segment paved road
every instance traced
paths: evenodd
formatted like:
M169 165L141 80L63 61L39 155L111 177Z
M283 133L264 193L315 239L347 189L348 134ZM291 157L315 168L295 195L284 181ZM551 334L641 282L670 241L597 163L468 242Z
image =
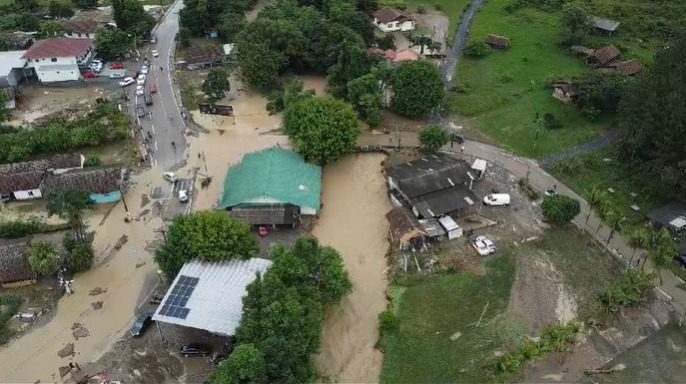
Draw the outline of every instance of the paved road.
M185 133L186 127L180 104L173 87L174 81L173 67L175 50L175 36L179 28L178 17L178 12L183 6L183 2L179 0L169 9L164 18L153 32L157 38L157 43L142 47L141 55L150 59L150 70L146 83L146 88L154 85L158 92L152 95L154 104L146 107L146 112L151 112L146 117L138 119L147 141L151 163L166 170L172 169L185 158L184 152L186 145ZM136 104L145 104L142 97L133 95L131 111L135 111ZM159 53L159 58L153 58L151 52L155 48ZM129 92L134 93L135 87L129 87Z
M446 85L450 85L454 75L459 59L461 56L471 25L473 18L484 2L484 0L472 0L472 1L463 15L456 32L455 38L452 47L447 56L442 69L443 74L446 81Z

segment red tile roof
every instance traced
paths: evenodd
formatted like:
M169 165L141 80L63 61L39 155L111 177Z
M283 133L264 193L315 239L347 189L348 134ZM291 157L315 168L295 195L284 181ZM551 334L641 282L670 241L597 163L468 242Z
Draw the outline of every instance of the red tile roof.
M96 22L91 20L64 20L59 23L63 28L69 32L74 33L95 33L98 26Z
M78 57L84 55L88 49L93 47L93 41L88 39L56 38L36 41L26 52L22 57L26 59L52 58L59 57Z
M376 11L373 15L377 22L382 23L387 23L395 21L400 21L411 20L410 18L403 14L403 12L394 8L385 7Z

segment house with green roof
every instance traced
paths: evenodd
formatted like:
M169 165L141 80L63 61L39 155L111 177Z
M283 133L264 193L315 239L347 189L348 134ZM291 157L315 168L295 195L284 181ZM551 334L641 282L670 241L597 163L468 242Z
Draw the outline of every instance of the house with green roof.
M321 167L306 163L302 157L294 152L277 147L274 147L244 155L242 162L229 168L226 175L220 207L229 211L231 215L251 225L297 225L300 215L317 215L320 209L321 177Z

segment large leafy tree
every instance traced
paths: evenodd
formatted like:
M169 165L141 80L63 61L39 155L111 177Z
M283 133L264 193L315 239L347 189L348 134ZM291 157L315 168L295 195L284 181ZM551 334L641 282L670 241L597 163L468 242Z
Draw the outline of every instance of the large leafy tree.
M419 139L421 147L424 152L432 153L438 151L450 141L450 135L447 129L441 126L435 125L426 128L421 131L419 135Z
M297 151L308 160L322 165L336 160L344 154L351 152L355 147L360 131L356 115L351 106L344 102L326 96L305 98L289 106L286 110L284 121L285 130Z
M207 99L211 104L223 98L230 89L230 84L228 78L228 73L224 70L220 68L216 68L211 70L202 85L202 91L204 92Z
M338 55L338 59L335 65L330 68L327 80L328 91L335 97L344 98L348 95L348 84L353 80L369 73L372 62L368 59L364 50L354 43L345 43L342 47Z
M383 89L380 81L375 74L370 73L350 81L347 86L347 99L353 106L353 107L368 124L373 127L378 125L382 119L381 111L383 99Z
M219 35L224 42L233 42L236 36L245 28L247 23L246 21L245 14L241 12L235 12L229 11L221 14L217 24L217 28Z
M127 33L119 29L98 29L96 37L96 45L99 56L100 55L107 59L112 59L125 56L131 47L132 40Z
M7 97L4 91L0 91L0 122L2 122L6 121L10 119L10 110L6 107Z
M51 0L48 5L48 11L49 15L55 18L66 18L70 17L74 15L74 11L69 3L67 3L55 0Z
M686 103L686 38L682 38L657 52L653 67L641 75L628 87L620 102L619 115L621 127L628 131L621 146L623 158L631 164L653 176L654 180L682 195L686 194Z
M175 218L168 231L165 244L156 251L155 261L159 264L160 268L168 277L173 278L181 268L185 262L195 259L209 262L213 262L240 258L244 259L253 256L257 251L257 243L248 226L232 218L225 211L205 211Z
M221 364L215 372L213 372L208 381L212 384L252 384L265 382L266 378L266 364L263 353L253 344L242 344L235 348L226 362Z
M28 261L32 271L42 276L47 276L51 275L57 271L61 259L59 253L53 244L45 242L38 242L30 245L28 252Z
M63 219L68 221L73 231L75 239L81 242L85 241L85 226L83 222L83 214L84 210L92 208L94 203L90 198L90 194L87 192L69 191L71 192L57 192L48 195L48 199L47 210L49 215L56 215Z
M72 0L72 2L76 7L84 9L95 8L99 5L99 0Z
M546 196L542 204L543 215L548 222L558 224L562 224L567 223L580 213L580 204L578 200L562 195L555 195L553 196Z
M426 61L420 60L421 61L407 62L402 64L394 73L391 81L394 93L391 102L392 108L399 113L411 117L420 117L424 116L441 103L444 97L444 85L441 75L434 65Z
M87 270L91 268L94 258L94 251L91 244L86 243L75 245L72 250L70 250L67 256L67 264L72 272L79 272Z
M112 0L113 16L118 28L128 33L140 38L150 32L155 22L151 15L144 11L142 3L137 0Z

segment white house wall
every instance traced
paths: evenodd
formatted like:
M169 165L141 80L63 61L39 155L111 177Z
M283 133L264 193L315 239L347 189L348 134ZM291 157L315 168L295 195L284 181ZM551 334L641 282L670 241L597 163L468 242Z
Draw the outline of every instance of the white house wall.
M410 31L415 29L415 22L411 20L400 22L379 23L377 19L373 19L376 26L384 32L405 31Z
M14 191L13 194L16 200L24 200L37 199L42 197L42 195L40 189L31 189L33 190Z
M79 80L81 76L78 66L75 64L70 68L66 69L62 68L48 68L47 70L37 71L38 79L43 83L70 81Z

